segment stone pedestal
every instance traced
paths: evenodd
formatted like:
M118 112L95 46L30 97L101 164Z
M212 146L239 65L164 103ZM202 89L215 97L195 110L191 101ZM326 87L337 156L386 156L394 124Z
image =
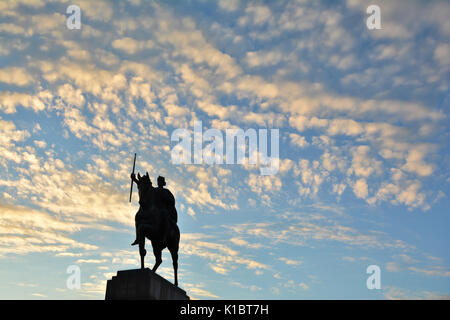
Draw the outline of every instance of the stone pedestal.
M144 269L137 269L118 271L116 276L113 276L112 279L107 281L105 300L190 300L185 291L178 287L177 287L167 280L147 268Z

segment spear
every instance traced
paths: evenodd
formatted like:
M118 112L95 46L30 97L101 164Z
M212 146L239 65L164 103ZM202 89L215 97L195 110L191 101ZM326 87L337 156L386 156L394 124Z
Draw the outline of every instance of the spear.
M129 202L131 202L132 195L133 185L133 179L131 179L130 194ZM135 152L133 164L133 168L132 172L134 175L135 170L136 154Z

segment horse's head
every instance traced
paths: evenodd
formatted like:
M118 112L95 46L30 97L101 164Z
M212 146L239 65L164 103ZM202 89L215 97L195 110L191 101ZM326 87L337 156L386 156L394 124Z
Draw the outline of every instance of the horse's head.
M151 187L152 189L152 183L148 174L148 172L146 172L146 175L140 176L139 172L137 178L139 182L138 186L139 196L139 201L140 205L144 205L147 199L146 194L147 196L147 192Z

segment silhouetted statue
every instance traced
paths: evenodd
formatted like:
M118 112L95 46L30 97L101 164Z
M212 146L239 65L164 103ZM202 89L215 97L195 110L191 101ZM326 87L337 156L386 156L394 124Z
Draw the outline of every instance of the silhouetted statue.
M156 272L157 269L162 262L162 250L167 247L171 254L173 263L175 285L178 286L177 274L178 262L178 253L180 236L180 232L177 223L177 213L175 207L175 198L169 190L164 188L165 184L165 177L158 177L158 187L154 188L147 172L142 178L138 172L138 180L132 172L131 179L138 185L140 208L135 217L136 227L136 239L132 245L139 244L139 249L141 260L141 268L144 269L144 259L146 254L145 245L145 237L151 241L155 258L155 264L152 271Z

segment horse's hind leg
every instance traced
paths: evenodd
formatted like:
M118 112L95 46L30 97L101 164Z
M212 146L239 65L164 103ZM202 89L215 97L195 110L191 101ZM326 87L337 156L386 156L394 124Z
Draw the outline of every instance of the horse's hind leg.
M153 251L155 258L155 264L152 270L154 272L156 272L157 269L162 262L162 249L156 246L153 246Z
M177 270L178 268L178 252L177 248L173 248L169 249L170 252L172 257L174 272L174 281L175 286L178 286Z

